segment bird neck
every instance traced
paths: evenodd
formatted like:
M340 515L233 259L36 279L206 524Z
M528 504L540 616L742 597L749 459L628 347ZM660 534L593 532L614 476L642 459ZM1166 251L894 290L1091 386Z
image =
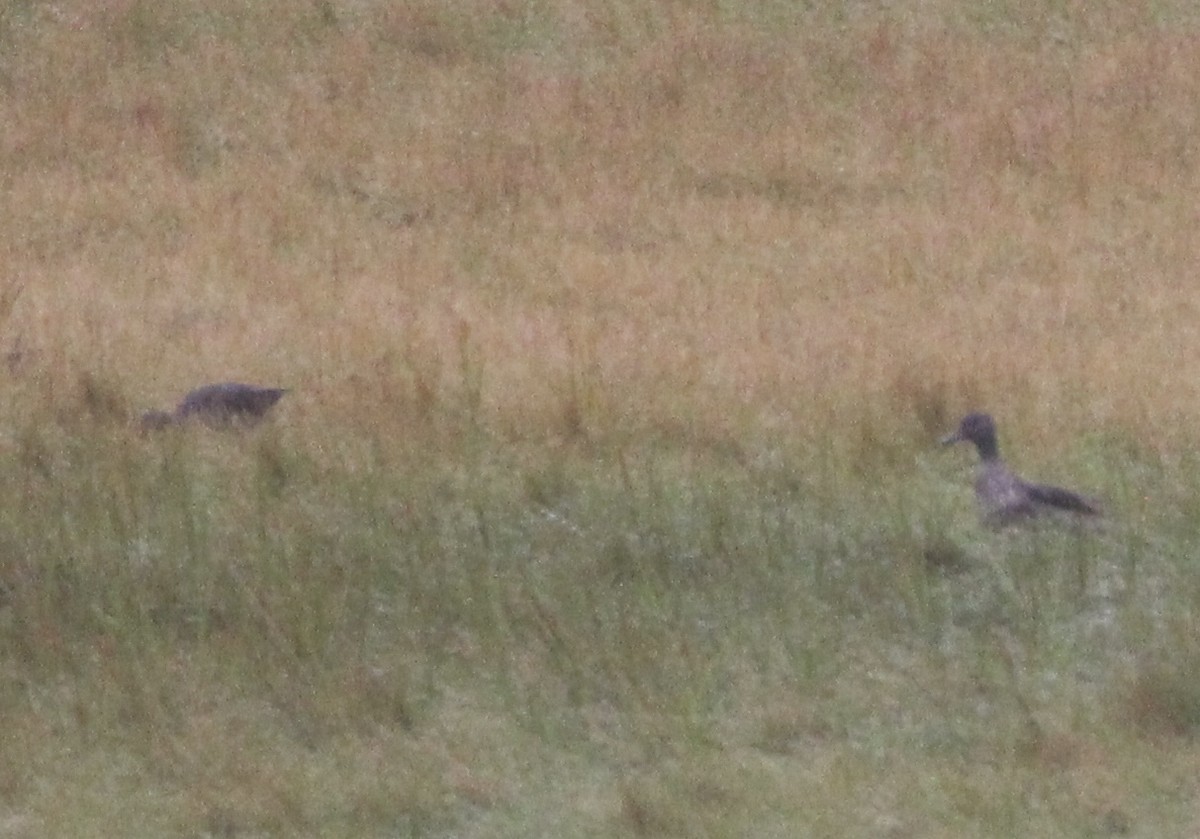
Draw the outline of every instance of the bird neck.
M995 462L999 460L999 455L997 442L993 439L989 438L986 438L974 441L981 459L985 463Z

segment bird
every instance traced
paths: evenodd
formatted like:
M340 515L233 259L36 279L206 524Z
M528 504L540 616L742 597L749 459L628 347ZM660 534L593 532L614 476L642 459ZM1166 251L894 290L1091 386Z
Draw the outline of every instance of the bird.
M185 395L173 412L154 410L145 412L141 418L142 430L157 430L196 421L213 428L248 427L262 420L266 413L287 393L288 389L256 386L237 382L228 382L207 385L194 389Z
M942 446L961 442L972 442L979 453L981 463L975 482L975 492L985 523L995 527L1002 527L1057 512L1080 517L1098 517L1104 513L1098 503L1075 492L1058 487L1027 482L1011 472L1000 458L995 425L991 415L975 412L964 416L956 431L941 439Z

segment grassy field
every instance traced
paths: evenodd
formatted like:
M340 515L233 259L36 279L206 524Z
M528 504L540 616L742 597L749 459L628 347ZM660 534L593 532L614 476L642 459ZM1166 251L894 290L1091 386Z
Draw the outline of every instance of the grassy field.
M283 3L0 0L0 382L0 837L1012 837L1195 836L1200 825L1200 327L1200 15L1187 2L799 4L614 0L354 0ZM994 533L979 527L970 488L973 453L935 446L967 410L990 410L1018 470L1098 495L1110 513L1103 528ZM185 428L143 437L135 417L201 383L231 379L292 387L267 424L243 435Z

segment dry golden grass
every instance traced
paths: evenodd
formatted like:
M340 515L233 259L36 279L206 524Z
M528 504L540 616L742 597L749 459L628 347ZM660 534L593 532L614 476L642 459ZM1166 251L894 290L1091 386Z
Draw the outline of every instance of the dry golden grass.
M481 405L502 428L556 428L571 411L562 392L573 375L595 392L583 424L665 424L681 416L714 434L827 425L831 415L901 427L980 403L1033 429L1057 419L1132 427L1155 439L1198 410L1187 359L1196 348L1191 289L1196 56L1191 37L1141 26L1116 38L1078 28L1039 44L897 19L855 21L837 35L720 22L702 11L671 4L614 35L615 21L585 4L450 13L433 4L327 9L335 24L311 14L182 9L162 13L138 3L32 9L12 69L4 132L10 206L6 274L26 289L8 339L40 381L70 383L81 373L104 376L137 404L164 402L189 383L230 375L296 384L307 411L341 423L351 414L379 416L372 393L411 403L417 383L439 392L455 379L462 334L483 360Z
M1196 195L1200 156L1200 33L1186 4L924 4L817 12L790 3L474 2L156 3L0 3L0 151L6 207L0 257L0 375L6 383L0 450L17 504L0 518L0 594L38 594L0 623L0 653L11 666L3 724L31 760L0 759L4 835L776 835L949 836L1158 834L1191 828L1194 703L1147 606L1142 640L1102 665L1104 641L1083 631L1055 642L1079 597L1071 571L1046 571L1023 548L960 547L953 488L938 489L923 451L967 409L992 410L1021 462L1072 465L1118 509L1127 585L1186 596L1193 431L1200 416ZM191 385L228 378L293 387L266 437L141 442L126 431L138 409L168 405ZM964 555L1025 561L1030 581L983 575L1005 596L946 591ZM1080 647L1103 674L1097 696L1021 674L1055 672ZM1027 658L1018 663L997 638L960 629L957 598L977 596ZM422 570L447 535L472 534L461 565ZM345 582L361 572L405 605L385 607ZM59 610L98 584L96 613ZM218 559L200 570L166 562L172 551ZM794 550L818 557L802 575L780 561ZM1107 572L1079 553L1083 589ZM108 613L133 615L139 629L101 628ZM747 567L729 600L710 592ZM167 550L148 538L171 515Z

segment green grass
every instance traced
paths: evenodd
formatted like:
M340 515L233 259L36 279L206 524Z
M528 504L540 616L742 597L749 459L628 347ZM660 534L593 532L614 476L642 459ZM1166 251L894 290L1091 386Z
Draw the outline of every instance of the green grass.
M216 833L566 835L724 835L807 831L866 836L889 830L978 835L1083 835L1113 821L1169 831L1189 805L1171 805L1171 764L1197 727L1189 604L1195 588L1179 578L1184 558L1118 524L1101 533L1050 530L998 535L979 531L953 482L961 464L930 465L937 474L880 488L861 478L832 484L814 454L757 443L731 454L664 439L543 448L480 437L466 451L376 450L349 472L312 460L278 427L243 436L175 432L150 440L119 429L29 430L21 450L5 455L4 659L7 724L19 741L3 769L29 832ZM111 813L86 805L96 795L126 801ZM1147 751L1160 752L1166 767L1144 767ZM37 791L47 783L68 793L48 800ZM1145 532L1172 529L1168 514Z
M886 10L784 3L411 2L207 4L0 3L0 170L6 199L0 255L0 611L0 834L15 836L1075 837L1192 835L1196 829L1198 463L1194 281L1197 88L1193 11L1184 4L903 4ZM1101 528L981 529L969 490L972 455L934 444L968 410L991 410L1020 473L1099 494L1110 514ZM292 387L267 424L242 435L183 428L143 437L134 418L200 383L230 378Z

